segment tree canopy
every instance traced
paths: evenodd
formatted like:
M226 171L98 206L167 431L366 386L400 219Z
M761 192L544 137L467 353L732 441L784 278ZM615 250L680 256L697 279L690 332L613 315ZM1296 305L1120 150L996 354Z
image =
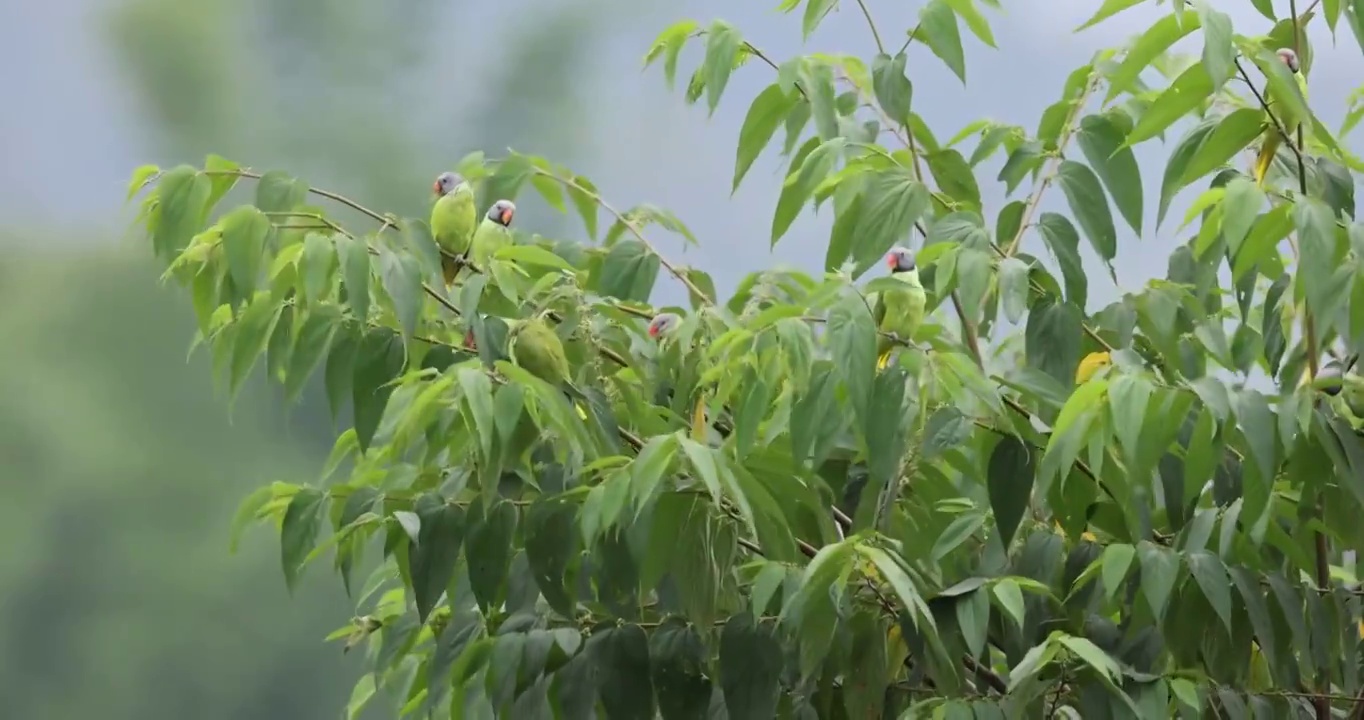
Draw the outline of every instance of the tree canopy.
M617 209L587 179L536 155L471 153L452 168L476 187L479 210L529 190L583 222L581 239L549 239L524 232L446 289L439 250L425 220L392 216L278 171L258 172L213 155L201 167L138 168L129 197L147 186L139 217L168 278L187 288L216 372L231 395L259 363L292 399L319 373L334 416L350 419L317 481L264 485L237 511L237 531L260 519L278 528L285 583L327 557L358 610L332 637L369 657L347 709L352 716L384 690L403 714L514 718L1025 717L1352 717L1364 710L1357 550L1364 545L1363 383L1351 372L1364 343L1364 225L1354 221L1357 160L1340 143L1364 113L1356 103L1335 134L1316 117L1305 93L1313 62L1306 29L1314 21L1364 37L1364 6L1330 0L1277 15L1269 0L1250 0L1268 32L1244 36L1208 2L1180 3L1136 38L1075 70L1034 131L982 119L941 140L916 112L906 53L920 44L965 83L961 27L991 47L994 0L929 0L902 39L885 37L864 0L856 0L875 44L871 61L840 53L772 59L725 21L676 23L646 53L672 84L687 46L703 48L684 95L714 110L735 71L768 73L772 82L753 99L738 138L733 187L779 134L788 168L771 224L774 247L806 209L834 216L821 276L781 267L752 273L724 300L706 272L670 261L651 237L665 232L699 243L681 219L653 204ZM1082 237L1111 277L1121 222L1137 236L1164 231L1187 237L1169 257L1167 276L1092 310ZM903 284L870 272L896 246L912 247L929 314L906 336L880 325L882 303ZM508 353L509 325L545 317L567 349L571 393L516 364ZM1172 145L1155 203L1146 198L1133 146L1159 139ZM809 35L841 0L784 0ZM689 307L648 305L661 274L684 286ZM987 214L980 188L986 181L1028 193ZM1078 32L1144 2L1106 0ZM1204 186L1178 225L1166 215L1179 191ZM1261 178L1250 162L1269 138L1279 145ZM1201 57L1180 57L1170 47L1198 32ZM1058 185L1069 214L1040 209ZM679 315L661 335L647 329L661 311ZM996 154L1007 158L993 179L980 166ZM242 188L253 201L224 202Z

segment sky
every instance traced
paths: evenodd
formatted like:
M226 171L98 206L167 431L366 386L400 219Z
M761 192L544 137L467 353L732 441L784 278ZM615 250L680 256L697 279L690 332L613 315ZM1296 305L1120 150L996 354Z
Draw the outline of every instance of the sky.
M465 6L436 18L433 37L459 37L438 55L475 67L489 58L495 33L468 32L466 28L515 28L527 12L573 3L585 6L598 33L590 69L572 88L591 111L582 128L573 128L575 170L591 179L618 208L647 201L672 209L697 233L702 247L685 249L678 238L651 230L649 237L675 261L711 271L723 292L747 272L782 262L818 273L833 217L807 210L774 250L767 241L785 164L771 149L759 159L736 194L729 191L738 131L751 98L775 78L772 70L755 62L737 72L712 118L702 104L686 106L680 88L669 93L659 67L641 71L642 55L658 31L679 19L725 19L777 61L801 52L851 52L869 59L874 49L866 23L854 4L846 2L806 42L800 39L800 14L779 14L773 1L736 3L714 0L620 4L604 0L523 0ZM41 245L51 233L23 234L33 228L70 228L81 242L116 243L128 218L122 195L130 170L148 159L151 141L101 32L107 6L120 0L64 0L55 4L0 0L0 115L0 225L20 229L20 242ZM908 59L916 109L944 140L975 118L987 117L1035 129L1042 110L1058 98L1066 76L1099 49L1120 44L1169 11L1169 4L1138 6L1079 33L1071 32L1099 6L1098 0L1005 0L1003 13L986 8L999 48L987 48L962 28L967 67L965 87L926 47L915 44ZM1156 139L1138 147L1146 199L1144 237L1138 238L1119 221L1118 281L1124 290L1136 290L1148 278L1163 275L1169 251L1183 238L1175 232L1180 209L1156 232L1154 222L1160 175L1171 148ZM1331 128L1344 114L1344 98L1364 77L1364 56L1343 21L1334 43L1323 22L1313 22L1317 60L1310 80L1315 109ZM885 42L899 45L922 3L868 0ZM1232 16L1236 31L1250 36L1268 31L1269 23L1244 0L1211 0L1214 6ZM1028 182L1007 199L993 177L1004 157L998 156L981 171L987 227L1005 201L1027 196ZM1091 275L1091 313L1118 296L1095 257L1084 258ZM683 298L676 284L662 277L659 301ZM1050 192L1041 209L1065 210L1060 189ZM516 137L516 149L539 153L536 136ZM518 215L518 227L532 229L547 219ZM434 154L455 160L470 148L452 147ZM1023 249L1042 255L1041 240L1029 235ZM688 74L700 55L685 54L682 70ZM1178 47L1197 54L1197 34ZM1275 0L1280 15L1287 13L1287 0ZM1198 193L1185 191L1183 204Z

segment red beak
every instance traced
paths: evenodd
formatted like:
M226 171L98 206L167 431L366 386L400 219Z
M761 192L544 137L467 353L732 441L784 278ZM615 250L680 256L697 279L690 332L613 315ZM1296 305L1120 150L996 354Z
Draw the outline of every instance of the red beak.
M659 329L657 325L650 325L648 329L648 335L652 338L656 338L658 334Z
M440 183L437 179L437 181L433 182L433 190L436 195L441 195L441 188Z
M893 271L897 266L897 259L896 255L892 253L887 255L886 259L886 263Z
M508 226L512 220L513 212L509 209L504 209L501 214L501 222L504 226Z

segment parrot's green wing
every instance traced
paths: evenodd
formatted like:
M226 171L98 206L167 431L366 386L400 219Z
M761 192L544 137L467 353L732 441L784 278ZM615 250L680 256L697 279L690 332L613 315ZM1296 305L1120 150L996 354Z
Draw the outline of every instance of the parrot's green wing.
M517 332L511 350L512 360L531 374L557 387L569 382L569 369L563 344L554 331L542 320L528 320Z
M495 221L485 217L478 226L472 238L471 255L475 266L481 269L485 269L492 258L500 248L510 243L511 239L506 227Z
M476 219L473 189L466 183L462 183L452 191L440 197L433 206L431 215L430 226L433 238L440 249L451 255L462 257L469 252ZM448 258L443 258L442 263L446 284L452 283L459 266Z
M926 296L916 270L898 273L893 276L902 286L883 290L877 300L877 308L873 312L878 329L884 333L891 333L906 340L912 337L923 318L926 307ZM878 337L878 367L885 367L889 360L889 356L895 345L894 341L885 337Z

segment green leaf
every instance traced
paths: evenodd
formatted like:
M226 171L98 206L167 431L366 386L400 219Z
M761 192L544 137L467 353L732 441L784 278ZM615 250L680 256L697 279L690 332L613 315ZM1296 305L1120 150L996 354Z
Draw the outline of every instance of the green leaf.
M1141 591L1154 615L1158 618L1162 617L1177 578L1180 564L1179 555L1143 539L1137 546L1137 554L1141 569Z
M1132 146L1161 134L1174 123L1191 112L1210 97L1213 91L1212 82L1205 68L1200 64L1194 64L1180 75L1148 108L1127 138L1126 145Z
M1213 91L1219 90L1232 75L1236 51L1232 41L1233 28L1231 19L1228 15L1213 8L1206 3L1199 3L1197 7L1203 30L1204 44L1202 55L1202 63L1211 81Z
M790 95L777 83L773 83L755 98L744 120L739 137L731 192L736 191L744 176L799 100L798 95Z
M1002 545L1006 550L1009 546L1019 525L1029 506L1036 472L1035 464L1035 452L1020 439L1012 435L1002 436L991 453L987 473L989 498Z
M588 647L596 658L599 670L608 678L599 688L606 717L636 720L652 720L655 716L653 687L650 671L649 642L644 630L637 625L629 624L595 633L589 641Z
M829 64L802 58L798 74L801 85L805 90L819 140L827 142L839 136L839 119L836 104L836 93L834 73ZM795 169L794 162L791 170Z
M893 57L881 52L873 60L872 73L873 90L877 101L890 119L902 126L908 126L913 94L913 87L905 72L907 54L902 52Z
M984 515L976 513L967 513L957 517L945 528L932 547L930 556L934 562L940 561L973 535L985 522Z
M157 257L169 259L183 251L193 236L198 233L204 223L208 199L211 192L211 183L208 177L198 173L190 166L184 165L167 172L161 178L156 189L157 207L157 220L152 232L153 247Z
M851 256L856 263L854 277L861 275L885 257L890 248L910 233L929 206L930 194L924 185L914 180L909 172L899 168L873 174L867 181L864 194L856 209ZM826 269L833 270L845 260L831 256L826 258Z
M407 253L397 253L387 252L380 256L381 277L384 289L393 303L395 315L405 338L410 338L415 334L421 313L423 300L422 271L415 256Z
M1029 292L1029 265L1015 257L1008 257L999 262L999 292L1006 319L1011 323L1018 323L1026 311Z
M832 350L836 368L847 389L849 400L859 415L866 416L876 372L876 352L877 342L876 327L864 299L850 288L830 311L827 322L828 345Z
M144 164L135 169L131 175L127 188L125 202L129 201L155 176L162 171L158 166L151 164Z
M731 25L721 20L715 20L709 27L706 34L707 40L703 66L705 70L705 87L709 112L713 113L732 73L741 43L740 33Z
M458 381L464 393L464 397L474 421L479 436L483 459L491 458L495 426L493 391L491 381L481 369L466 367L458 371Z
M368 450L393 390L390 381L397 377L403 369L405 349L399 335L387 330L375 330L364 334L356 354L352 384L355 429L362 453Z
M349 304L355 317L362 321L367 320L370 301L370 292L371 262L367 247L363 241L350 236L337 236L335 240L342 270L342 275Z
M595 239L598 231L598 196L596 187L587 178L580 176L575 176L570 183L565 185L569 197L582 220L589 240Z
M1261 134L1264 113L1259 109L1243 108L1234 111L1222 118L1211 133L1189 160L1180 177L1180 187L1185 186L1226 164L1239 154Z
M575 507L561 500L552 499L535 502L531 507L525 522L526 533L525 544L526 556L535 581L546 601L554 611L565 617L573 616L573 594L577 581L570 573L570 563L578 552L580 535L575 524L577 514Z
M664 720L679 720L704 717L713 693L711 680L705 675L709 665L708 650L696 628L673 616L666 620L649 636L649 665L651 669L653 686L656 691L659 711Z
M986 45L992 48L997 48L996 42L986 19L975 5L973 0L945 0L948 4L974 34Z
M931 49L965 85L965 72L964 55L956 15L946 0L931 0L919 12L919 33L913 37L922 39Z
M1066 160L1059 165L1057 179L1077 220L1086 237L1099 256L1107 262L1111 262L1116 256L1116 233L1108 203L1097 176L1088 166L1078 162Z
M414 511L420 521L418 539L409 549L409 573L412 581L413 597L420 622L425 622L453 578L465 529L464 510L434 493L427 493L418 498L414 504Z
M933 153L929 153L926 157L929 169L941 192L966 205L966 209L979 210L981 206L980 201L980 192L970 165L957 150L948 148Z
M576 268L556 253L541 247L533 245L521 245L507 245L498 249L494 257L522 264L556 269L571 273L576 272Z
M1337 235L1333 212L1325 203L1315 198L1299 198L1294 209L1293 220L1298 234L1301 256L1298 277L1314 279L1304 284L1304 291L1309 309L1319 317L1330 317L1343 303L1343 298L1332 291L1332 284L1328 281L1337 266Z
M257 182L255 205L263 213L293 211L306 201L308 190L307 184L281 171L270 171L263 174Z
M990 612L989 596L987 591L979 589L958 599L955 604L955 614L962 637L968 651L974 657L979 656L986 643Z
M765 718L776 717L781 675L783 665L782 648L769 627L757 624L749 613L742 612L729 617L720 633L718 670L725 706L730 718Z
M496 606L510 567L514 548L513 543L516 528L517 514L512 504L501 499L482 512L482 505L475 505L471 514L466 545L466 553L471 589L478 603L485 611Z
M1170 202L1184 185L1182 181L1187 168L1193 157L1217 126L1217 120L1209 120L1199 124L1180 140L1171 155L1163 175L1158 211L1157 226L1162 222Z
M316 543L323 515L325 495L315 488L303 487L298 490L290 500L281 524L281 560L287 589L292 593L301 574L304 562Z
M833 138L818 145L797 165L794 161L792 170L785 180L778 201L772 225L771 246L774 247L777 242L787 231L813 193L815 187L825 180L832 171L839 154L847 142L842 138Z
M1094 25L1124 10L1141 3L1145 0L1105 0L1099 8L1087 21L1073 30L1072 32L1077 33Z
M807 0L805 13L802 22L802 38L807 40L826 15L838 4L838 0Z
M907 447L906 413L904 407L908 374L902 367L889 367L875 375L864 427L868 458L869 488L882 493L893 493L882 498L873 497L870 493L864 494L865 502L874 509L879 520L884 508L891 507L894 496L893 484L899 479L901 466Z
M1140 236L1142 224L1143 193L1139 168L1131 148L1125 145L1123 128L1119 127L1108 115L1089 115L1082 119L1076 137L1077 141L1090 165L1098 176L1129 226Z
M1078 252L1079 234L1068 219L1056 213L1043 212L1038 221L1038 228L1048 248L1056 258L1061 268L1066 288L1066 299L1073 305L1079 308L1084 308L1087 301L1087 278Z
M1245 177L1235 177L1226 186L1226 193L1222 202L1223 214L1221 230L1231 256L1235 257L1255 222L1266 200L1265 193L1252 181Z
M1102 558L1102 580L1106 596L1110 600L1121 587L1135 558L1136 550L1133 546L1125 544L1115 544L1107 547L1104 551Z
M992 591L1000 604L1020 628L1025 624L1025 604L1022 592L1017 582L1009 578L1002 578L993 584Z
M1030 312L1025 331L1025 352L1027 365L1044 372L1066 387L1073 385L1075 370L1080 360L1082 329L1082 313L1070 303L1058 303L1049 297L1038 301Z
M1061 643L1083 661L1111 681L1116 682L1121 678L1121 668L1115 660L1091 641L1087 639L1063 634L1059 637Z
M1133 92L1141 74L1176 42L1200 26L1196 17L1186 16L1181 20L1175 13L1162 17L1129 46L1122 62L1117 69L1110 73L1110 87L1104 101L1105 106L1123 92ZM1208 83L1210 93L1211 83L1209 78Z
M1223 622L1228 633L1232 633L1230 580L1222 562L1218 557L1204 550L1187 553L1186 559L1191 575L1216 613Z
M656 282L660 266L659 258L642 243L634 239L624 239L614 244L604 259L597 274L597 289L600 294L634 302L648 302Z

